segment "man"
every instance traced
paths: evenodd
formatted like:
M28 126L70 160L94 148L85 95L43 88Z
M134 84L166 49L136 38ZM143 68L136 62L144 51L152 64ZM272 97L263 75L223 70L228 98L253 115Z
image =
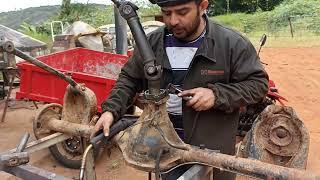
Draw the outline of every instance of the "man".
M148 36L148 40L155 54L157 64L161 64L163 68L161 83L162 88L166 87L169 82L187 89L177 96L171 94L167 104L169 116L175 127L184 129L183 135L178 131L179 135L188 143L194 145L203 145L208 149L219 150L223 153L233 155L240 107L262 101L268 90L268 78L251 43L245 38L236 32L209 20L205 14L208 4L208 0L160 0L156 2L161 8L164 22L166 26L159 29ZM136 49L133 56L123 68L116 84L109 97L103 104L103 113L95 127L96 132L103 127L105 135L108 135L109 128L113 121L117 121L126 111L126 107L131 104L134 96L137 92L147 89L147 83L143 73L143 61ZM215 171L214 179L230 179L234 178L233 174ZM182 100L181 96L193 96L188 102Z

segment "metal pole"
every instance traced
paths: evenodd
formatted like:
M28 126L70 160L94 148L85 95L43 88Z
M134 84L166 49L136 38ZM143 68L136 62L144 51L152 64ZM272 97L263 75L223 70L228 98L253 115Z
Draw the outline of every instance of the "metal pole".
M43 169L38 168L34 166L28 165L22 165L15 167L8 167L1 164L0 165L0 171L4 171L15 176L23 179L42 180L71 180L71 178L69 178L50 172Z
M117 54L121 54L126 55L127 53L128 48L127 35L127 24L125 20L120 14L118 9L114 4L114 12L115 24L116 42L116 52Z
M276 179L316 179L320 177L312 173L301 170L270 164L256 160L250 159L241 158L229 155L219 153L204 151L200 149L192 148L188 151L182 152L182 160L185 162L198 162L206 164L222 170L239 173L253 177L257 177L259 178L266 179L269 177L273 177Z
M72 77L67 76L61 72L48 65L29 55L14 47L14 44L10 41L8 41L4 42L0 41L0 51L4 51L8 53L13 54L35 65L41 68L46 71L51 73L59 77L67 82L74 87L78 84L71 78Z
M1 121L2 122L4 122L6 116L7 110L9 103L12 90L13 83L15 78L15 73L11 74L12 76L12 77L9 84L9 89L5 103L5 107L4 107L2 116Z
M12 53L19 57L41 68L46 71L51 73L59 77L67 82L74 87L78 84L73 80L73 79L59 71L44 63L31 56L28 55L19 50L20 49L15 48L14 52Z
M24 152L32 153L49 147L56 144L64 141L70 138L70 136L68 135L57 132L57 133L47 136L38 140L33 141L27 144L25 148L24 147ZM17 148L15 148L6 152L4 153L13 153L17 151ZM1 156L1 152L0 154Z

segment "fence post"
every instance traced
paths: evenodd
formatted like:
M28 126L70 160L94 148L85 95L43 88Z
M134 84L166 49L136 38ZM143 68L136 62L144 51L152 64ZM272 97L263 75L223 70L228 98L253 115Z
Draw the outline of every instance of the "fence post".
M288 19L290 27L291 34L292 38L294 37L292 24L291 21L291 17L288 17Z

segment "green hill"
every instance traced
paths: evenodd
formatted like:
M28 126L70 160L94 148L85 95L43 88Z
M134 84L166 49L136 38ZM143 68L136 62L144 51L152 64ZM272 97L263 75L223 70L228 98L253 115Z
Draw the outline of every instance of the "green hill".
M56 5L58 6L49 6L33 7L16 11L4 12L0 13L0 24L4 25L6 26L17 30L23 22L25 22L32 25L39 25L50 18L50 17L54 16L58 14L59 8L60 6Z
M0 24L4 25L13 29L17 30L19 29L21 24L26 23L31 25L36 26L40 25L49 19L51 19L56 16L57 16L60 10L60 5L55 5L57 6L48 6L32 7L20 10L0 13ZM89 7L93 8L100 9L106 8L106 6L102 4L89 4Z

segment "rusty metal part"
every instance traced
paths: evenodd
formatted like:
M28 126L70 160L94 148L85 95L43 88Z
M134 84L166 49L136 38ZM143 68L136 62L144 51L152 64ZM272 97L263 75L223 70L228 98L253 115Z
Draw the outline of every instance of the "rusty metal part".
M162 149L163 153L160 159L159 168L161 171L169 169L181 163L188 162L196 162L206 164L225 171L229 171L254 177L263 178L271 177L283 179L302 178L313 178L318 177L313 174L305 171L275 165L255 160L236 157L202 149L185 144L177 135L168 116L165 105L166 99L159 102L149 101L146 105L144 110L136 125L132 128L126 130L122 133L119 133L115 139L123 153L124 158L128 164L140 170L150 172L155 170L156 160L157 155L160 149Z
M297 116L293 109L289 107L270 105L259 115L252 128L247 135L244 142L245 148L242 154L243 157L251 157L266 162L283 166L304 169L306 168L306 163L308 155L309 139L309 134L302 121Z
M22 164L25 164L29 162L29 154L26 152L17 152L13 153L0 155L0 163L6 166L11 167L18 166Z
M287 125L286 121L281 118L278 118L278 122L277 120L273 125L270 130L271 131L269 135L272 142L273 143L281 147L288 146L293 140L293 138L290 130L291 128ZM285 118L291 118L286 116L285 116Z
M35 126L34 130L36 138L42 138L43 135L49 135L55 132L61 132L69 134L74 136L89 137L93 126L87 126L90 122L92 118L96 114L97 110L96 106L97 102L95 94L89 89L80 84L77 87L73 87L69 85L66 90L63 108L57 104L50 104L45 106L40 110L35 119Z
M30 165L22 165L15 167L10 167L2 166L0 163L0 170L3 171L4 171L15 176L23 179L42 180L71 180L71 178L69 178L59 175L56 174Z
M27 144L24 150L25 152L32 153L43 149L64 141L69 138L71 137L65 134L59 133L54 133L56 134L49 135L45 137L31 142ZM9 150L8 153L12 153L16 152L17 149L15 148L16 149Z
M1 122L4 122L6 115L9 102L12 90L15 77L18 72L16 65L16 60L14 55L0 50L0 71L2 71L3 78L4 82L4 84L3 89L5 85L9 85L9 90L6 97L5 104L2 115L1 120ZM11 49L13 46L14 45L10 42L3 42L4 38L2 37L0 42L0 46L3 46L0 49L5 49L9 51L11 51Z
M57 161L70 168L76 168L80 167L82 154L86 146L86 142L88 141L94 125L89 123L93 119L97 119L95 116L97 112L97 102L95 94L89 89L82 84L79 84L74 87L69 85L66 90L63 107L57 104L50 104L42 107L36 116L34 123L34 130L35 136L39 139L57 132L62 132L71 137L60 143L55 144L54 146L50 147L50 151ZM91 154L88 161L92 163L88 163L88 167L93 167L93 158L91 161ZM90 176L94 176L93 170L88 170Z
M89 138L94 127L94 126L83 125L81 124L73 123L66 121L60 120L53 118L49 119L48 118L47 122L43 122L43 126L51 130L52 131L65 133L72 136L79 136Z
M11 54L13 54L35 65L53 74L54 74L67 82L71 85L75 87L77 84L71 77L67 76L61 72L44 63L29 55L24 53L18 49L14 47L14 44L10 41L5 41L7 42L3 42L0 46L1 50Z
M64 101L62 113L62 120L74 123L83 124L89 124L93 116L96 115L97 111L97 100L95 95L93 91L81 84L78 85L80 86L75 87L69 86L67 87L66 92L64 96Z
M115 139L122 151L124 158L129 164L138 169L149 172L153 171L155 166L155 160L158 153L160 149L164 150L159 167L165 167L169 168L179 164L179 157L177 153L178 149L172 147L162 138L158 128L162 128L161 129L167 138L171 145L179 147L185 147L185 145L175 132L167 114L165 105L167 98L166 98L158 102L155 102L151 100L146 103L144 110L137 123L134 127L126 130L124 134L120 133Z
M12 53L21 58L49 72L59 77L67 82L71 85L75 87L76 85L77 87L77 83L70 77L57 70L50 66L42 62L31 56L24 53L18 49L15 48L15 49Z
M11 94L14 80L15 78L15 74L13 74L9 83L9 89L5 103L5 107L4 107L1 119L1 122L4 122L6 115L7 110L9 101L10 99Z
M29 133L26 133L21 139L15 151L11 153L10 152L5 154L0 155L0 163L6 166L11 167L18 166L22 164L25 164L29 162L29 154L26 152L22 152L25 148L28 140L30 136Z
M60 104L52 103L51 104L47 104L41 107L37 113L35 118L33 122L33 130L34 134L37 139L40 139L55 133L55 132L52 131L44 126L44 122L52 118L59 119L60 121L62 112L62 107Z
M203 151L203 150L195 148L190 148L190 150L181 152L182 161L186 162L190 162L194 161L208 164L216 168L223 170L242 174L250 176L255 177L266 179L266 178L271 177L278 179L315 179L320 177L308 172L292 168L289 168L281 166L265 163L257 160L241 158L237 158L237 157L219 153Z

